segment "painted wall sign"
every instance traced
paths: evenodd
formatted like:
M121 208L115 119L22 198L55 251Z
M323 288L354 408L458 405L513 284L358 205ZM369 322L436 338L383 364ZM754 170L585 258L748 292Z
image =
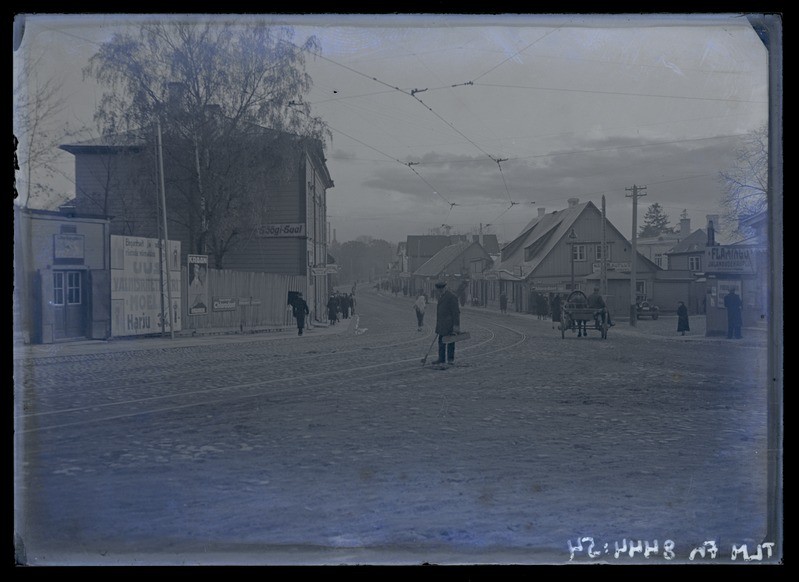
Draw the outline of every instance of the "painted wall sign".
M755 256L756 250L752 248L729 246L715 246L705 248L705 273L714 273L753 274L756 272L755 265Z
M298 237L305 237L305 223L276 223L274 224L267 224L259 226L256 232L256 236L262 238Z
M84 259L84 235L76 234L56 234L54 237L54 259Z

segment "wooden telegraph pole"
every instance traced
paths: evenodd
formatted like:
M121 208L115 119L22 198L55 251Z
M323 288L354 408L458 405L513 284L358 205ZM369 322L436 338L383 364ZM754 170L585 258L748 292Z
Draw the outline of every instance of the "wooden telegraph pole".
M637 250L637 207L638 198L647 195L641 193L646 187L639 187L634 184L632 188L627 188L624 190L633 192L625 197L632 197L633 203L632 226L632 234L631 243L632 247L631 266L630 293L630 326L636 326L637 322L637 294L636 289L637 285L636 276Z

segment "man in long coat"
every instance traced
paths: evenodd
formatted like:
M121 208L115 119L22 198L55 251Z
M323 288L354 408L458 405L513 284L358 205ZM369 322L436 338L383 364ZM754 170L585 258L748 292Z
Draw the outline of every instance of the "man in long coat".
M302 337L305 324L305 319L309 312L309 308L306 302L302 297L302 293L298 293L293 302L293 314L296 319L298 330L298 335Z
M446 282L441 281L435 285L440 294L438 299L436 324L435 333L438 334L438 349L439 355L437 364L442 365L447 364L454 365L455 343L449 343L445 344L443 341L444 336L455 334L460 332L460 309L458 297L450 290L446 288Z
M729 292L724 298L724 305L727 311L728 327L727 339L739 339L743 336L741 335L742 319L742 303L740 297L735 293L735 289L731 288Z

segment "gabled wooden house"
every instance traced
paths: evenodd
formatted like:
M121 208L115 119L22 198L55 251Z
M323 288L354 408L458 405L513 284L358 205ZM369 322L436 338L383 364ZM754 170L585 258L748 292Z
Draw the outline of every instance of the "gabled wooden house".
M639 296L651 294L655 273L661 269L639 253L633 259L631 244L609 220L604 223L605 248L602 247L603 219L601 211L591 202L580 203L578 199L572 197L567 208L549 213L542 212L527 224L518 236L501 250L501 259L494 269L483 274L482 281L474 283L491 288L485 290L493 302L503 291L508 297L510 309L533 312L536 294L568 293L578 289L590 294L594 287L601 287L601 261L605 259L607 287L603 294L614 313L629 314L632 261L636 261L636 285Z

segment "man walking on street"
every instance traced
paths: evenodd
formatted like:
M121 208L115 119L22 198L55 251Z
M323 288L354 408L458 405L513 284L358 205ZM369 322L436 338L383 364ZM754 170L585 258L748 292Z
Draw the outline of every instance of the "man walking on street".
M735 293L735 289L731 288L728 293L724 298L724 305L727 311L728 328L727 339L741 339L742 313L742 303L740 297Z
M309 313L309 309L307 303L302 297L302 293L298 293L293 303L293 314L296 319L298 330L298 335L302 337L306 317Z
M499 301L501 313L506 314L507 312L507 304L508 300L507 295L503 292L502 292L499 297Z
M456 334L460 332L460 310L458 298L453 292L446 288L447 283L442 281L436 283L435 287L440 293L438 300L436 324L435 332L438 336L438 349L439 355L437 364L443 367L447 364L454 365L455 343L444 343L443 338L448 335Z

